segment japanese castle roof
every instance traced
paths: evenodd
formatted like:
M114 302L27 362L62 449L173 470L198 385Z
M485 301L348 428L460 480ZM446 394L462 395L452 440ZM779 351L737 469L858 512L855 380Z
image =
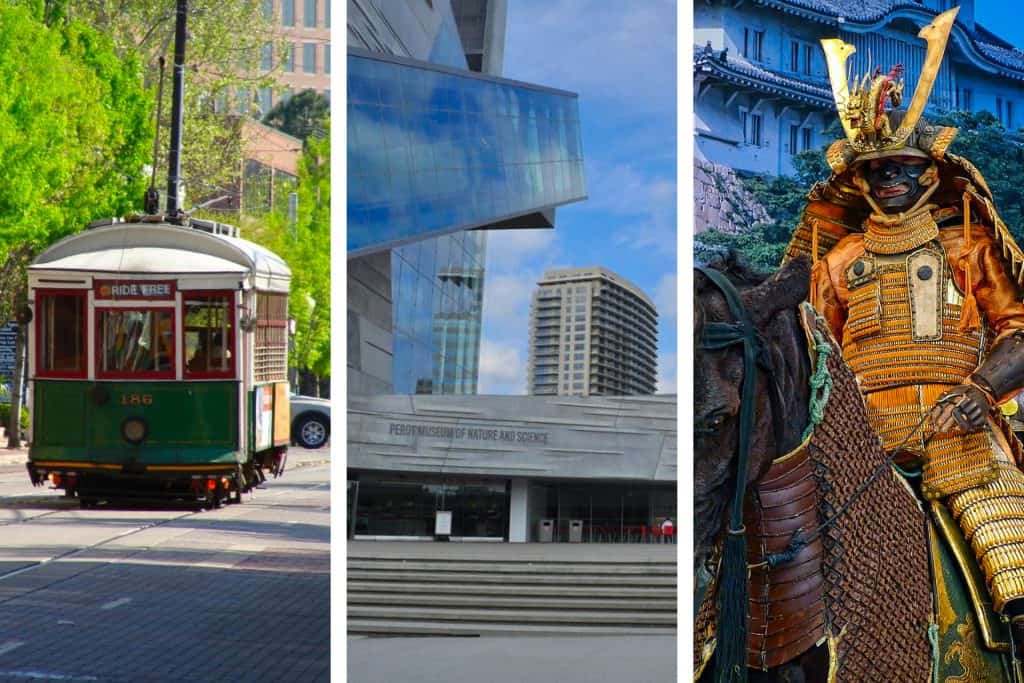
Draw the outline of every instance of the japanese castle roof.
M791 98L824 106L834 107L828 83L772 71L725 54L720 50L709 51L702 46L696 46L694 57L695 71L711 74L732 82L769 93L784 92ZM837 35L840 29L857 31L856 25L863 27L885 21L888 16L901 9L912 15L919 14L924 19L937 14L914 0L752 0L756 4L834 27ZM1024 80L1024 51L1020 50L976 22L972 27L958 21L956 27L970 43L964 48L975 53L969 57L987 71L993 71L1007 78Z

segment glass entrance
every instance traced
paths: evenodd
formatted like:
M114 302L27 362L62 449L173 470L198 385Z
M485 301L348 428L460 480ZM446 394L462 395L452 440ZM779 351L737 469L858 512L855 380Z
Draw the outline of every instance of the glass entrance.
M440 510L452 511L451 537L507 539L509 499L507 480L443 478L428 475L400 477L394 476L372 477L363 474L357 482L350 482L350 488L357 486L358 495L352 497L355 536L399 536L421 538L433 538L435 513Z
M617 543L658 542L662 540L659 531L661 522L668 518L676 520L676 493L674 485L647 484L562 482L544 483L535 482L530 485L528 497L530 502L528 523L531 530L530 540L538 540L538 525L541 519L554 520L554 541L568 542L570 525L573 520L582 520L582 542L610 542Z

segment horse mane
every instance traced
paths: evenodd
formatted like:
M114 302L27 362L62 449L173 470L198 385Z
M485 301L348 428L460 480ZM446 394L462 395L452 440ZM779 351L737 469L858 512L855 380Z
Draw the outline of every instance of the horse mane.
M747 264L737 250L731 249L715 253L703 266L723 273L737 288L744 289L757 286L764 282L770 274L755 269ZM698 278L695 283L694 296L694 347L699 346L706 320L706 312L700 296L707 287L708 283L705 278Z
M762 283L769 277L770 273L762 272L748 265L737 251L732 248L726 251L715 253L704 266L721 272L727 276L733 284L742 287L756 286Z

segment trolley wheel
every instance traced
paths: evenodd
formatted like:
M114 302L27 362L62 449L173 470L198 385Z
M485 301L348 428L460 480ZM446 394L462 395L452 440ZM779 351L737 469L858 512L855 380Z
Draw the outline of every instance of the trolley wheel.
M297 420L294 427L297 443L301 446L308 449L318 449L325 445L329 437L330 431L329 421L320 414L306 414Z

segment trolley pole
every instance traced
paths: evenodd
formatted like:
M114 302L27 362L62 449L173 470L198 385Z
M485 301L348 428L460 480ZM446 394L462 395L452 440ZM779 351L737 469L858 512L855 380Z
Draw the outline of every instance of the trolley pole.
M177 215L179 210L178 201L180 178L180 166L183 113L186 32L187 0L177 0L176 25L173 72L172 113L170 136L170 147L168 157L167 215L172 221Z

